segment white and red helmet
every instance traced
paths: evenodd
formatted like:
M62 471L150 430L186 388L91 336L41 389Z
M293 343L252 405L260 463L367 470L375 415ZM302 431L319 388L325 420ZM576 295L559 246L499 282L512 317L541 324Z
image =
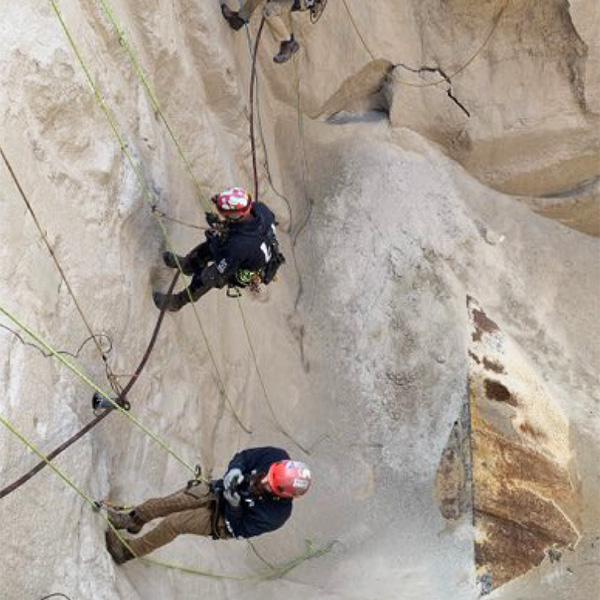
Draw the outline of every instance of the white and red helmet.
M273 494L285 498L291 498L304 495L308 490L311 484L311 471L305 463L299 461L287 460L283 460L274 463L271 465L267 474L267 480Z
M250 212L252 205L252 197L244 187L234 187L223 191L213 198L220 215L227 219L236 220L244 217Z

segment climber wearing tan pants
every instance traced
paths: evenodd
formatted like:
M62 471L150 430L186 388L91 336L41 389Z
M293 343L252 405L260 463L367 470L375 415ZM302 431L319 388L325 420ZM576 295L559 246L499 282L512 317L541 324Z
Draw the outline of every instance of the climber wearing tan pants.
M267 0L263 10L263 14L269 27L280 44L280 50L273 60L278 63L283 63L290 59L299 49L299 44L294 38L292 31L292 12L309 10L314 4L314 0ZM244 0L240 11L233 11L223 2L221 6L223 16L234 30L238 30L249 21L253 13L264 0Z
M147 555L162 546L169 543L182 534L192 534L204 536L213 536L220 539L230 537L222 518L217 513L217 496L211 492L208 484L201 484L184 489L162 498L149 499L135 508L134 515L111 515L110 519L120 525L123 520L131 533L138 533L145 524L161 517L165 517L153 530L139 538L127 538L128 549L123 546L110 529L106 536L114 538L106 542L112 546L118 548L118 564L128 559Z
M279 529L291 515L293 499L303 495L310 488L311 476L309 468L303 463L291 460L285 450L273 447L260 447L243 450L234 456L223 479L208 483L192 482L184 489L165 497L147 500L127 513L109 509L108 519L112 527L105 532L107 549L117 564L122 564L136 557L142 557L169 543L181 534L192 534L211 537L215 539L248 538ZM139 534L146 524L158 518L163 518L154 529L137 538L119 536L114 530L125 529L132 534Z

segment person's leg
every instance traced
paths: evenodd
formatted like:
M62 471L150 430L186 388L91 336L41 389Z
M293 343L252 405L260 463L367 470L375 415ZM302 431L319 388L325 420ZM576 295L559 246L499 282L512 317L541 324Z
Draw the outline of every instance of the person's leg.
M203 275L213 266L209 267L205 267L200 274L194 270L195 273L190 284L187 288L176 294L169 296L160 292L153 292L153 300L157 308L161 310L166 303L166 310L173 312L178 311L190 302L190 295L192 303L198 300L209 291L215 287L223 287L216 281L204 281Z
M191 275L194 273L201 273L211 259L211 255L208 242L203 242L185 256L181 256L169 251L163 252L163 260L166 266L173 268L178 268L177 260L184 274Z
M277 41L282 42L290 39L292 32L291 10L295 0L269 0L265 5L263 12L267 23Z
M214 496L211 492L207 484L203 483L193 487L180 490L168 496L150 499L139 505L134 508L133 513L137 518L145 523L147 523L157 518L164 517L171 514L196 508L208 504L214 500Z
M143 556L170 542L180 534L189 533L200 535L211 535L216 499L205 483L179 491L167 497L151 499L138 506L132 511L132 515L141 522L146 523L160 517L165 517L158 526L145 535L139 538L122 538L126 541L127 547L111 530L107 532L106 538L108 550L117 564L122 564L133 558Z
M192 534L206 536L212 535L212 523L213 511L210 506L200 506L202 507L173 514L166 517L151 531L142 537L129 540L127 542L131 550L136 557L144 556L169 543L182 534Z
M246 0L242 5L239 11L233 10L224 2L221 3L221 11L223 16L232 28L236 31L240 29L249 22L250 18L257 8L264 0Z
M269 0L265 6L264 13L268 25L276 39L280 42L279 53L275 55L273 60L278 63L282 63L287 61L299 50L299 46L292 33L292 20L291 11L294 4L294 0Z
M185 258L186 263L196 274L200 274L212 259L212 255L210 249L208 241L205 241L193 249Z
M263 1L264 0L245 0L242 5L241 9L239 10L239 14L247 23L253 14Z

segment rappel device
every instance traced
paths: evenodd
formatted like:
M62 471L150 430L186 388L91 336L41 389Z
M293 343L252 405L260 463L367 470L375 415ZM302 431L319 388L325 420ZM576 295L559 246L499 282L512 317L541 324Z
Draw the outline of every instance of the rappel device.
M95 412L100 409L108 409L115 408L114 404L116 404L125 410L129 410L131 406L129 402L119 397L113 398L112 402L98 392L95 392L92 399L92 408Z

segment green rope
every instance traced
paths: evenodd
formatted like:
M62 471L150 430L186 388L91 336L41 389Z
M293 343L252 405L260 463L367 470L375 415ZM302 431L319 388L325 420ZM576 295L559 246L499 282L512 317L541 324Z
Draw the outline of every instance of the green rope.
M110 22L119 40L120 45L125 51L129 57L136 73L146 92L154 111L161 119L197 189L200 196L200 200L205 210L212 212L212 205L206 200L203 189L194 172L192 166L174 132L164 114L162 110L155 91L148 79L133 48L127 40L124 30L120 25L115 16L113 11L105 0L99 0L101 8Z
M310 456L310 451L296 440L283 426L278 419L271 402L260 368L259 368L257 356L253 345L245 315L241 302L237 298L237 303L241 316L243 327L245 331L248 344L262 391L267 405L277 429L288 439L298 447L301 451Z
M69 486L97 513L97 503L79 487L34 444L30 441L9 421L4 416L0 415L0 422L25 445L33 452L46 462L49 467ZM184 572L224 580L235 580L239 581L253 579L248 577L232 576L217 574L207 571L203 571L189 567L182 567L142 557L138 559L150 565L157 565ZM110 522L107 516L100 512L101 517L127 549L135 556L135 554L129 545L127 541L115 527ZM262 579L268 579L272 574L267 574L260 577Z
M14 323L76 375L79 379L85 383L104 398L110 402L112 406L128 418L141 430L150 437L158 444L169 454L190 471L195 474L196 470L175 453L168 445L155 434L147 429L144 425L129 412L125 410L116 402L111 398L109 394L96 385L91 379L67 359L13 315L13 314L0 304L0 311L5 315Z
M136 178L145 198L152 208L152 212L158 223L166 243L167 249L175 254L177 267L187 286L189 279L184 273L165 226L159 212L154 210L154 204L151 192L141 169L134 161L123 138L114 115L105 102L98 87L95 83L60 11L55 0L49 0L76 57L85 74L87 80L93 91L94 96L99 106L105 115L110 127L118 141L120 147L135 174ZM243 423L234 408L230 398L226 391L221 373L218 367L207 336L192 298L188 287L186 287L188 296L197 322L201 331L202 336L207 347L210 359L217 377L220 396L225 399L235 420L246 433L250 434L251 430Z
M185 573L207 577L219 580L246 581L259 581L281 577L306 560L324 555L330 551L335 543L334 541L321 548L313 548L312 543L307 541L307 549L304 554L291 560L280 567L275 567L271 571L253 576L241 576L225 575L183 566L176 565L143 557L138 558L143 562L150 565L158 566ZM0 422L27 447L38 456L70 487L97 513L98 504L87 494L69 477L58 467L32 442L25 437L8 419L0 414ZM101 518L105 521L106 525L112 530L124 546L135 556L128 542L112 524L104 513L100 513Z

